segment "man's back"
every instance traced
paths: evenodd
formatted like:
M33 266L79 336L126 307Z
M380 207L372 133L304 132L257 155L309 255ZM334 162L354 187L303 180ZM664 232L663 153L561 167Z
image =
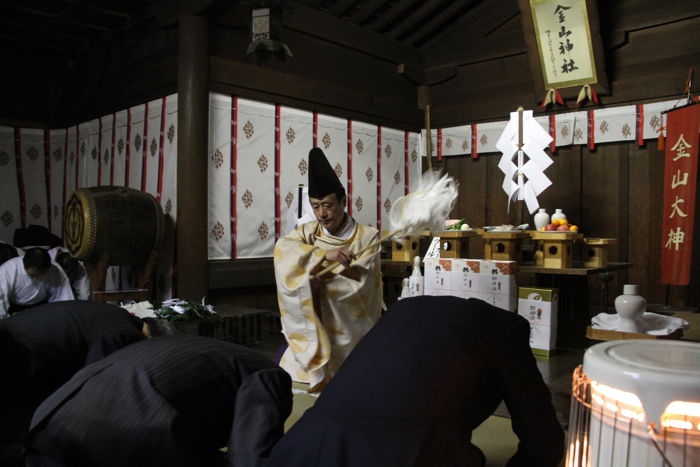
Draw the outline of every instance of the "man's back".
M563 433L556 419L548 390L540 375L528 345L529 324L515 314L498 309L478 300L464 300L451 297L420 297L401 301L390 308L354 351L316 403L281 441L273 453L270 464L274 466L308 466L329 464L401 466L436 465L478 465L479 456L469 443L471 431L491 415L501 400L505 401L512 416L514 430L522 441L512 465L556 465L563 449ZM307 449L292 449L305 436ZM309 433L320 433L317 438Z
M282 433L283 424L291 409L291 385L288 375L271 361L254 351L223 341L196 336L179 335L150 339L129 346L85 368L44 402L36 411L27 440L33 450L47 454L70 466L142 465L147 466L166 465L170 466L199 465L213 460L222 446L228 445L234 455L242 456L242 465L255 465L257 457L265 455Z

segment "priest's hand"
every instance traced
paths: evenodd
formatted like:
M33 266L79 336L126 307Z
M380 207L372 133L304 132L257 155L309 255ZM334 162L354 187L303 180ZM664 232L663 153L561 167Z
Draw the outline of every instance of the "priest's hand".
M348 249L344 248L337 248L328 251L325 256L325 259L330 262L337 262L341 264L347 268L355 257L354 253Z

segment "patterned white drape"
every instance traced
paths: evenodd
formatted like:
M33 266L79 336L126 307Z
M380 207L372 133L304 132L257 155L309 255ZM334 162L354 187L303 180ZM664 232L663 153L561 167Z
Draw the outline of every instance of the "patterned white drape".
M143 160L144 137L146 104L140 104L129 109L130 117L130 122L128 130L130 138L127 155L127 167L128 187L141 190L141 179Z
M104 116L99 119L100 125L100 137L98 147L99 148L98 153L100 160L100 167L98 183L101 186L110 185L112 162L112 141L114 116L113 114Z
M635 106L625 106L602 109L595 110L595 144L608 142L625 141L634 141L636 132L635 130L636 120L636 110Z
M381 168L381 192L380 205L382 224L382 228L386 230L390 228L388 216L394 201L400 197L405 195L405 132L397 130L381 127L381 146L380 150Z
M308 153L313 144L313 113L286 107L282 107L280 119L280 182L279 191L281 204L280 221L281 227L280 236L284 236L294 228L298 213L298 204L299 200L298 189L299 185L308 186Z
M64 129L49 130L49 146L50 150L49 169L50 177L49 182L50 186L49 190L49 194L51 205L51 232L60 237L63 236L62 231L64 196L64 176L66 157L66 139L67 131Z
M666 117L665 112L671 109L677 103L677 99L676 100L668 101L647 104L643 104L644 123L642 126L642 139L657 138L661 132L665 137Z
M581 111L555 115L556 141L556 146L567 146L575 144L587 144L588 138L588 120L586 111Z
M122 110L115 113L114 134L114 159L112 172L111 184L117 186L126 186L126 182L127 152L130 151L128 138L129 128L128 122L129 114L129 110Z
M236 200L236 257L263 257L272 255L275 237L275 185L275 105L238 98L237 123Z
M423 157L420 156L420 150L419 146L421 141L420 133L413 132L409 132L408 137L408 193L415 191L419 183L422 172L422 165Z
M376 227L378 222L378 212L377 208L378 200L377 185L378 181L377 172L377 126L360 122L352 122L352 188L353 192L352 207L352 214L355 219L362 224Z
M44 153L44 130L38 129L22 129L20 133L20 146L22 179L21 188L24 192L24 213L25 225L36 224L48 226L47 209L47 200Z
M231 166L231 127L232 101L231 97L219 94L210 94L209 117L208 182L209 186L208 217L208 258L213 259L231 259L231 235L229 218L231 214L231 197L227 195L231 186L230 170Z
M477 124L477 143L478 153L497 152L496 143L505 128L507 121L503 121L501 122L492 122L480 124Z
M319 114L317 119L318 123L317 128L317 141L316 145L323 150L329 162L335 171L346 190L346 194L349 191L348 182L350 174L348 168L348 120L321 114Z
M16 228L22 227L22 223L20 211L20 200L15 153L15 128L0 126L0 177L2 181L0 184L0 196L3 201L0 210L0 241L11 243Z
M449 156L467 154L471 152L471 125L462 125L460 126L450 127L442 129L441 146L441 154L444 156Z
M159 99L148 102L148 115L146 129L147 139L145 149L145 159L143 167L145 171L142 175L142 190L147 192L156 197L158 189L160 142L162 109L163 99Z

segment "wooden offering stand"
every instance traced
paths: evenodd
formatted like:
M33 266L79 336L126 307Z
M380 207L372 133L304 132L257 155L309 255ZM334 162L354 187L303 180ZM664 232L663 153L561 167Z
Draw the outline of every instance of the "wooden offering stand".
M399 240L391 240L391 261L403 261L412 263L415 256L423 256L426 247L424 238L425 239L430 237L430 231L423 231L420 235L412 236Z
M474 230L469 230L465 231L444 231L438 234L440 238L440 258L466 258L469 254L469 239L478 236L478 233Z
M521 250L523 240L530 237L529 233L522 231L506 231L490 232L484 231L481 235L484 240L484 259L512 261L521 261Z
M529 231L532 237L538 244L535 254L537 265L547 268L571 268L573 265L573 245L575 241L583 239L583 234L575 232L539 231Z
M586 245L584 257L584 267L605 267L608 262L608 245L616 244L618 239L612 238L585 238L584 242Z

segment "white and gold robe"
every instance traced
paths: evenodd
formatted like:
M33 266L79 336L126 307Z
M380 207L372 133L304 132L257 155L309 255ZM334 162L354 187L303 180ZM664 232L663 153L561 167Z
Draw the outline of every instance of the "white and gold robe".
M330 379L338 370L350 352L379 319L383 302L379 250L379 245L369 249L354 260L349 269L344 271L341 265L325 276L319 288L312 290L310 277L328 264L324 258L327 251L335 248L344 247L356 254L378 238L378 230L355 222L354 232L346 239L329 235L318 222L314 221L301 226L278 241L274 251L274 265L283 332L289 345L280 362L280 366L288 372L294 381L309 383L309 392L320 392Z

